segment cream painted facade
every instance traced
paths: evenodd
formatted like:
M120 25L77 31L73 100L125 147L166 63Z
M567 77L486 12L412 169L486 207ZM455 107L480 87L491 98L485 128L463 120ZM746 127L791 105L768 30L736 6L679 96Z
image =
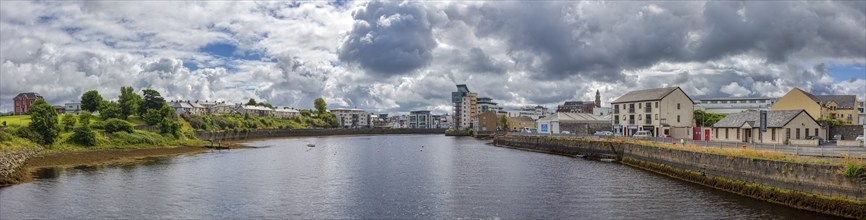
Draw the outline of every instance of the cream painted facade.
M836 119L840 120L844 123L851 124L856 124L859 120L859 115L856 108L853 106L850 108L839 108L839 104L834 101L825 101L822 104L821 96L815 96L797 88L794 88L785 95L777 100L778 101L771 106L771 110L804 110L817 119L822 118Z
M629 137L638 131L650 131L653 136L658 136L667 135L674 138L691 138L691 127L693 127L693 122L694 102L678 87L673 88L651 89L652 91L646 93L658 93L658 96L649 95L651 97L631 99L621 97L616 101L612 102L613 112L611 116L613 124L618 133ZM623 96L627 96L636 93L640 94L650 90L643 90L641 91L633 91ZM625 98L628 101L618 101Z
M712 140L716 141L727 142L759 143L768 144L788 144L790 140L804 140L810 136L819 136L827 140L827 135L825 129L820 126L807 112L803 111L782 127L768 127L766 132L763 132L763 142L759 137L760 129L757 123L753 127L746 123L738 128L713 128L712 133Z

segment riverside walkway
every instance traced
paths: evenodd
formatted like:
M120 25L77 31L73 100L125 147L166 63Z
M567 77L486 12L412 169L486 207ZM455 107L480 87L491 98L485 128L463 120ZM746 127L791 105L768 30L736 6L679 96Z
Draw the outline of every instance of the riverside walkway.
M847 154L849 157L862 158L866 159L866 146L855 147L837 146L833 144L828 144L817 146L804 146L790 145L768 144L752 143L730 142L707 141L682 139L682 142L687 145L692 145L701 147L716 148L741 148L745 145L749 149L753 149L778 152L795 155L834 157L842 157ZM602 136L586 135L564 134L554 134L552 135L546 134L514 132L509 132L508 135L513 136L541 136L564 137L587 138L610 139L633 139L672 144L672 143L681 144L681 139L655 137L639 138L616 136Z

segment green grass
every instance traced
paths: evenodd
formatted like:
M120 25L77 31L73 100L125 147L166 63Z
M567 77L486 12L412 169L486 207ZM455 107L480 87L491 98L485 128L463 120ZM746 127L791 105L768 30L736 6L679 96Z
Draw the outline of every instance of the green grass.
M1 125L4 120L7 124L7 126L27 126L31 122L30 115L16 115L14 116L0 116L0 123Z
M133 124L134 125L142 125L146 124L140 117L136 116L129 116L126 121L127 121Z

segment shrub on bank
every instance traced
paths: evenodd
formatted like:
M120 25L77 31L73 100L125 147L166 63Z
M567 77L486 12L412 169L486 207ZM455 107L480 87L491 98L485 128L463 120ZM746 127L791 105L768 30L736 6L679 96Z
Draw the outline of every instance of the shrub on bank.
M83 146L87 146L88 147L97 145L97 138L95 132L93 132L89 126L80 126L75 128L73 134L70 136L69 141L76 144Z
M131 124L130 123L120 119L114 118L107 120L102 125L104 130L109 133L113 133L117 132L124 131L128 133L132 133L133 132L133 128Z

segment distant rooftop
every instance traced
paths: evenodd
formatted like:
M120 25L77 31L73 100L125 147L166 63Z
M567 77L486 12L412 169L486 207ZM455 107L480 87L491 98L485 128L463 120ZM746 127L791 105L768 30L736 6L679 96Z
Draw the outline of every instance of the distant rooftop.
M465 84L458 84L457 86L458 92L470 92L468 88Z

